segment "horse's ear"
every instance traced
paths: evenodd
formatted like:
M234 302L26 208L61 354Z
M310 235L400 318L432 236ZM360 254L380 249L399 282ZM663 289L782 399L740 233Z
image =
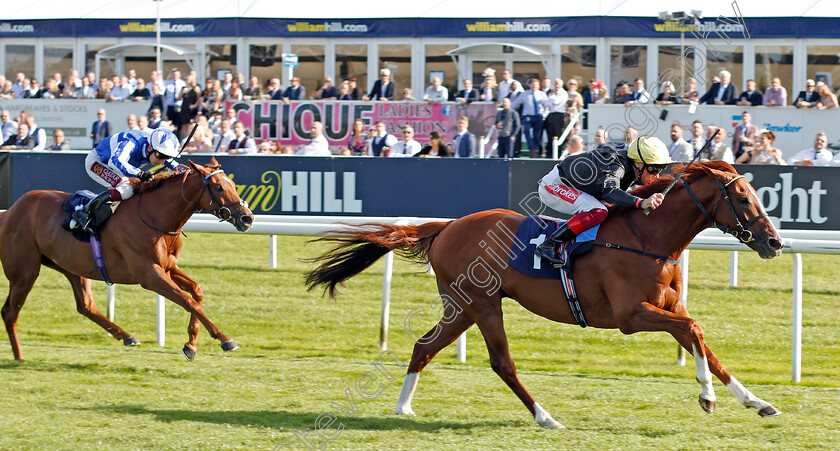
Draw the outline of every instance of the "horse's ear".
M213 156L207 166L212 168L217 169L221 167L217 160L216 160L214 156Z
M191 160L188 160L189 166L197 173L203 173L202 169L204 169L201 166L195 163Z

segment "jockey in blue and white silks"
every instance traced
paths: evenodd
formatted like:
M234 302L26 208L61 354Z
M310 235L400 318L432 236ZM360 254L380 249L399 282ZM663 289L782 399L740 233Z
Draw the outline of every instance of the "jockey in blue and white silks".
M84 208L74 212L74 219L84 227L88 222L90 212L94 211L104 202L126 200L134 194L133 184L130 179L135 178L145 181L151 179L153 174L139 168L147 163L154 165L165 164L169 170L178 170L178 164L174 159L178 154L178 139L173 132L163 129L155 129L151 134L140 130L130 130L113 135L100 142L88 155L85 160L85 168L88 174L93 180L109 189L95 197Z

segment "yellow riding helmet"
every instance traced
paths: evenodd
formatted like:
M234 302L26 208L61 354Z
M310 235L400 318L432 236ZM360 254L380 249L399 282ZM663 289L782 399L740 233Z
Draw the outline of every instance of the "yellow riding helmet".
M667 146L657 137L643 137L636 138L630 145L627 153L628 157L635 161L644 163L650 165L656 165L672 163Z

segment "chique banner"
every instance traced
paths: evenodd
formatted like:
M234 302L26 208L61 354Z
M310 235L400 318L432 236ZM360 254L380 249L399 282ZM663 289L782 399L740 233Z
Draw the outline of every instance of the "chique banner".
M366 131L373 124L380 120L384 122L389 133L401 138L400 131L404 126L413 126L416 141L427 144L431 131L438 131L444 135L446 142L451 142L457 132L456 126L458 117L464 115L470 118L470 132L479 137L491 134L497 109L494 103L473 103L461 108L454 103L439 104L392 102L307 101L301 102L262 101L258 102L229 102L225 107L237 110L237 119L242 121L256 140L279 140L282 145L300 145L308 143L311 138L310 129L313 121L323 122L325 136L333 150L347 145L356 119L363 119Z

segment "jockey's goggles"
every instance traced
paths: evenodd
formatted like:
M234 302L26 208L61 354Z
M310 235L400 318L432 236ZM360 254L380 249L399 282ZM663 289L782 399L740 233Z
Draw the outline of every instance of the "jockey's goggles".
M651 174L655 175L660 173L665 169L666 169L667 165L646 165L646 171Z
M161 160L166 160L170 158L166 155L160 152L156 151L154 151L153 154L155 157Z

